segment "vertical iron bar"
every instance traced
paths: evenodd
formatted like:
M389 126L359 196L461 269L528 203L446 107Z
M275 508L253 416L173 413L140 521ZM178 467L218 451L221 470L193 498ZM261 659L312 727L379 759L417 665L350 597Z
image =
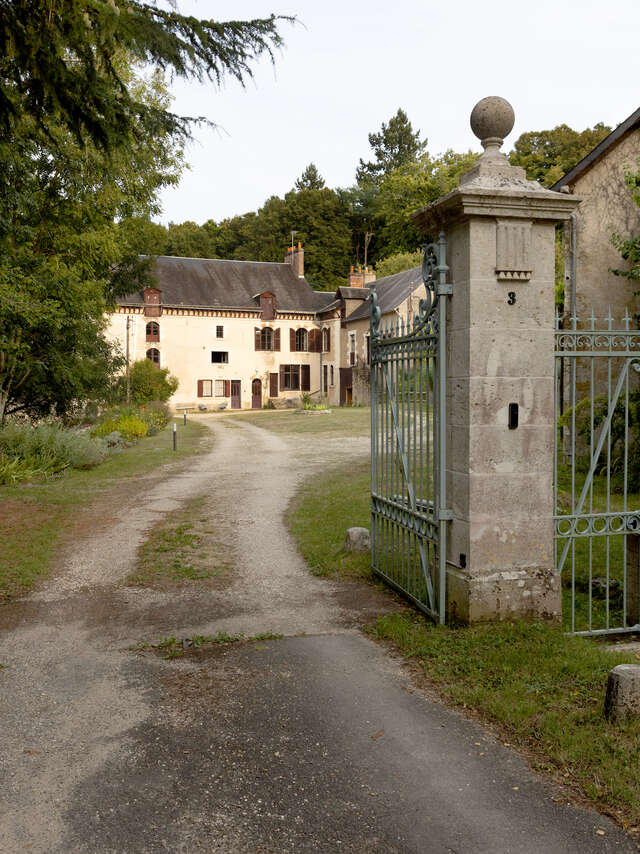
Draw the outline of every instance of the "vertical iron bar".
M438 354L439 398L438 428L439 436L439 501L440 505L439 520L439 540L438 544L439 560L439 621L442 626L445 622L446 602L446 520L442 518L443 511L447 509L446 494L446 316L446 299L443 293L439 299L438 311L439 319ZM441 232L439 242L439 285L444 286L446 279L446 243L444 233Z
M627 513L628 509L627 493L628 489L628 457L629 433L629 373L627 372L625 384L625 421L623 439L623 465L624 469L623 494L623 512ZM622 563L623 603L622 619L621 626L627 628L627 535L625 532L622 539L623 544Z
M595 358L592 353L589 354L590 366L590 442L589 449L592 454L595 443L595 424L594 420L595 408L594 398L595 396ZM588 596L588 630L591 631L593 627L593 538L589 536L589 555L588 578L589 587ZM593 478L591 478L589 494L589 513L593 513Z
M607 438L607 462L606 485L606 512L609 513L611 508L610 502L611 492L611 436L613 419L611 418L608 423ZM605 589L606 597L605 601L606 605L606 620L605 627L610 629L610 536L607 532L606 539L606 585ZM611 353L607 358L607 393L608 405L607 409L610 413L612 405L617 406L617 396L614 403L611 396L612 360ZM609 317L609 329L611 329L611 320ZM608 346L611 351L611 338Z
M575 515L575 497L576 475L575 455L576 449L576 416L575 412L576 392L576 360L574 356L571 361L571 442L570 446L571 460L571 512ZM571 537L572 564L571 571L571 631L575 633L575 538ZM575 319L574 324L575 329Z

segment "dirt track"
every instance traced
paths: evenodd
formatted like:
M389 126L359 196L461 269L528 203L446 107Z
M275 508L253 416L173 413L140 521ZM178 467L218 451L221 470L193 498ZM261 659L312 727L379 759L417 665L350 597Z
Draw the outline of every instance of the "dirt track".
M400 666L358 632L359 623L391 606L389 599L366 587L317 580L309 574L283 524L282 513L301 480L332 458L336 465L366 455L367 439L319 439L297 444L240 421L220 419L210 423L216 435L213 450L195 458L183 472L166 479L159 475L140 481L100 525L91 527L92 509L87 508L85 534L67 546L54 576L26 599L0 610L1 711L0 852L106 853L111 852L358 852L599 852L636 850L630 842L599 815L556 804L553 791L527 771L523 762L470 723L416 692ZM185 501L206 494L205 512L223 540L233 544L234 568L227 583L216 588L195 582L173 590L147 590L123 586L148 527ZM180 637L218 632L253 634L282 633L286 639L215 648L172 662L130 647L171 634ZM488 747L480 760L473 746L479 740ZM594 836L595 826L606 827L606 837Z

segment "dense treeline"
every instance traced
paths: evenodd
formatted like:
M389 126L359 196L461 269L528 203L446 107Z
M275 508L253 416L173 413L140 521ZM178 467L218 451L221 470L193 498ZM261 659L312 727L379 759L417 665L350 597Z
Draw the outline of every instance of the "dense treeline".
M350 264L375 266L379 275L395 272L417 262L416 251L424 239L410 222L409 214L457 187L461 174L472 167L478 155L471 151L460 153L450 150L434 158L427 152L427 140L414 130L405 112L401 108L379 131L368 134L372 160L360 159L352 187L329 189L315 164L311 163L283 198L271 196L259 210L219 221L173 223L165 227L146 219L132 219L122 223L123 230L141 254L271 261L281 261L293 230L305 249L305 272L315 288L331 289L344 282ZM549 187L610 132L610 128L600 124L578 133L564 124L551 130L521 134L510 155L511 163L525 167L528 176Z
M227 76L241 80L250 74L253 61L281 44L278 19L272 17L248 22L203 21L139 0L117 0L88 4L79 0L14 0L0 3L0 423L12 412L36 419L53 413L62 415L87 399L106 400L123 358L105 338L105 316L118 294L127 293L149 280L135 234L130 235L118 224L124 220L146 220L158 214L159 189L177 181L183 166L183 144L190 131L190 120L171 113L163 72L185 77L208 77L216 82Z

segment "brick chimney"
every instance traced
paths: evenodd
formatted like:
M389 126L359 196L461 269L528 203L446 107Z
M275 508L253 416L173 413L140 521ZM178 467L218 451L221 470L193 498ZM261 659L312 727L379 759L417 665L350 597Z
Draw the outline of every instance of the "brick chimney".
M299 241L297 247L288 247L284 262L292 265L295 274L300 278L304 278L304 251Z
M348 287L359 287L361 288L376 280L376 273L365 266L364 271L360 265L357 271L354 271L354 267L352 264L351 266L348 279Z

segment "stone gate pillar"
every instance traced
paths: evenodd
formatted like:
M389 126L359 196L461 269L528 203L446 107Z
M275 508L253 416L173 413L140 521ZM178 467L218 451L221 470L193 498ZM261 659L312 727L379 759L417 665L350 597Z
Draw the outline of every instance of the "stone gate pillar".
M558 618L562 596L554 568L553 527L554 369L554 285L555 225L569 217L580 198L547 190L526 178L523 168L511 166L499 147L514 125L514 111L503 98L491 97L478 102L471 115L471 129L481 140L485 152L474 167L461 178L459 188L412 216L424 232L434 237L443 229L447 239L447 259L453 291L447 309L447 501L452 511L447 550L447 607L449 619L468 622L522 616Z

